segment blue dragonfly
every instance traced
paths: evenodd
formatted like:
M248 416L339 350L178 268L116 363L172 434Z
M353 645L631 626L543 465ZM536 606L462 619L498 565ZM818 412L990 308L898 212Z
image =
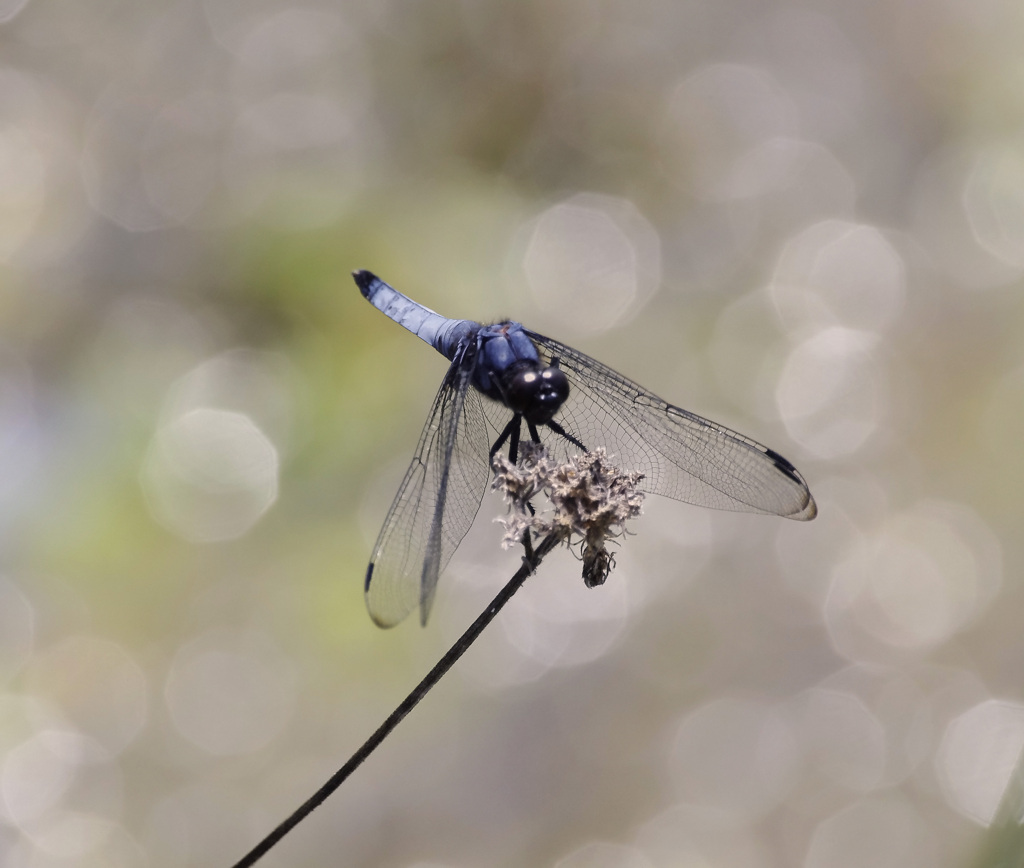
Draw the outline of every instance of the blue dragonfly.
M396 625L418 607L422 624L427 622L439 576L472 525L488 485L492 457L507 445L511 462L516 461L524 433L557 461L602 446L623 471L643 473L640 489L698 506L810 520L818 513L815 502L800 472L783 456L745 436L664 401L618 373L573 348L508 321L488 325L444 317L410 299L365 269L352 274L364 297L380 311L431 345L451 362L434 401L411 462L378 536L365 577L365 595L371 619L384 628Z

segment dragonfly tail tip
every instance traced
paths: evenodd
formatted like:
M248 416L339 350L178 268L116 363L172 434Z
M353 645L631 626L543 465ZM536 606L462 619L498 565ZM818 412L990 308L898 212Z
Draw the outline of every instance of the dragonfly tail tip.
M364 297L368 297L369 292L371 287L378 279L371 271L361 269L353 271L352 275L355 282L360 289Z

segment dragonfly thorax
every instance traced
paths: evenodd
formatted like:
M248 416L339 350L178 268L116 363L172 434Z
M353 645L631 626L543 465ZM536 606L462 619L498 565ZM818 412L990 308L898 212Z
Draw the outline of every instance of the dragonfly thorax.
M520 324L508 321L478 328L473 384L488 397L501 403L532 425L541 425L550 422L569 395L569 382L564 372L555 364L547 365L541 360L537 349Z

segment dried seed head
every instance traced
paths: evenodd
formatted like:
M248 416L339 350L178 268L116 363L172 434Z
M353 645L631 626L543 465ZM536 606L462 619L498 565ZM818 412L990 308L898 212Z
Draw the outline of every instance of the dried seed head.
M604 448L571 458L566 464L554 465L541 444L522 444L520 464L514 465L502 456L496 455L493 462L494 478L493 488L502 492L510 508L510 516L501 520L506 532L502 543L506 548L522 542L525 532L540 538L554 532L572 546L575 537L581 542L584 580L589 588L603 583L615 563L605 544L626 533L625 522L641 513L643 493L637 488L644 475L624 473L608 462ZM551 508L537 513L531 500L543 492L549 501Z

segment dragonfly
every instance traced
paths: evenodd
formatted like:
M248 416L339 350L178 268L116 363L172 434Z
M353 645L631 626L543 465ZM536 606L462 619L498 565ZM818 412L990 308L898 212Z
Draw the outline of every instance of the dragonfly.
M426 625L440 575L472 525L488 485L492 458L506 447L514 465L524 438L544 446L548 455L560 462L600 446L625 470L643 474L640 490L702 507L774 515L802 521L814 519L818 509L806 483L792 463L773 450L726 427L671 404L583 353L510 320L487 325L468 320L447 318L405 296L367 270L352 273L363 296L381 312L434 347L450 362L422 431L413 458L384 521L365 575L365 598L371 618L381 627L395 626L418 607L422 624Z

